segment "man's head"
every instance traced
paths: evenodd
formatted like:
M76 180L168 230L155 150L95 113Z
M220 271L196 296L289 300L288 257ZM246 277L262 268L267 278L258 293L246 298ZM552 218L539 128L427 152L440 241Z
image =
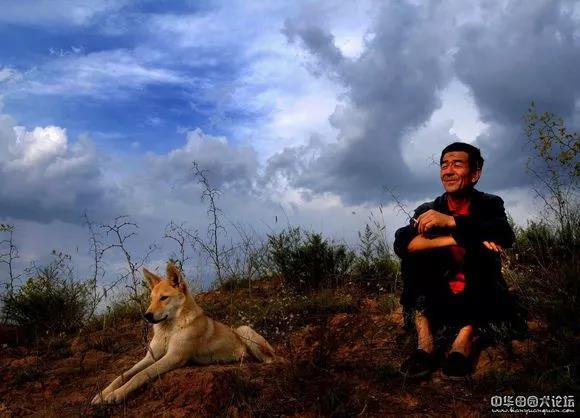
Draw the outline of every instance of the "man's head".
M479 149L467 143L456 142L445 147L441 154L440 163L440 177L446 192L453 194L459 194L471 189L476 184L480 177L484 160Z

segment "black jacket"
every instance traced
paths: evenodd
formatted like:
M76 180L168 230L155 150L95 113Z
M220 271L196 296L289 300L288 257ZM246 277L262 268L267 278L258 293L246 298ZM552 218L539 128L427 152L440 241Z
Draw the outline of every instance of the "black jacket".
M506 215L502 199L496 196L472 190L469 216L454 216L457 227L452 230L430 230L429 235L434 236L451 234L457 243L466 250L463 268L467 278L465 290L457 296L449 291L448 279L456 267L445 248L409 253L407 249L410 241L419 234L413 221L396 232L394 247L396 253L402 260L401 267L403 282L401 302L406 313L418 310L435 317L463 320L473 324L482 324L490 320L502 320L514 317L514 304L501 273L501 258L499 254L489 250L483 245L483 241L491 241L505 248L512 247L515 237ZM430 209L449 215L445 194L430 202L424 203L415 210L415 218Z
M451 233L456 242L467 250L478 250L483 246L482 241L492 241L506 249L512 246L515 240L515 236L506 216L503 200L497 196L481 192L473 189L468 216L454 216L457 227ZM400 258L404 258L408 253L407 248L410 242L419 233L412 220L408 225L396 231L394 246L394 251ZM433 201L422 204L415 211L414 215L415 219L423 213L431 209L449 215L451 214L447 207L446 200L446 192ZM444 231L431 230L430 235L434 236L444 234Z

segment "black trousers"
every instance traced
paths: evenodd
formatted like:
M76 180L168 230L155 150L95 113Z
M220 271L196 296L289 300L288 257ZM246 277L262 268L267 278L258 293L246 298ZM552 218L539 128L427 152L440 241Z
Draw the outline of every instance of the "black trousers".
M509 292L501 274L501 261L498 255L486 249L467 251L463 265L459 265L454 261L448 248L444 248L410 253L401 260L403 291L401 297L405 317L406 327L413 328L412 319L417 311L423 313L430 321L433 328L445 327L458 328L469 324L495 339L508 339L521 334L527 327L525 320L525 310L513 295ZM454 295L449 286L449 281L460 270L465 273L465 289Z

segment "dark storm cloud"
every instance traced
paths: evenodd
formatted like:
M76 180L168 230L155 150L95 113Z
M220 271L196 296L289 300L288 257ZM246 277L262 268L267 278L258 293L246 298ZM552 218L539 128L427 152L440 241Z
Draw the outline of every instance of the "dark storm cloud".
M340 131L337 143L325 146L318 159L309 165L295 184L318 192L331 191L339 193L348 203L375 200L383 196L382 185L406 186L407 190L419 191L423 184L414 178L401 157L401 139L406 132L426 122L434 110L440 106L439 93L449 80L449 45L446 29L452 25L443 7L434 6L420 7L403 2L390 2L381 9L363 53L357 60L346 59L334 45L332 36L323 29L288 21L284 31L290 42L299 41L320 63L323 69L341 81L348 88L348 99L344 106L338 107L330 121Z
M541 107L565 117L570 116L580 93L580 19L573 17L571 1L519 1L508 2L508 7L488 10L484 22L466 25L460 29L455 60L455 71L460 80L471 89L483 120L507 125L521 123L521 119L532 99Z
M573 1L503 2L483 2L472 10L479 10L480 19L467 19L467 23L456 24L454 13L461 3L449 1L416 6L403 2L388 2L377 18L363 54L354 61L342 56L334 44L332 35L322 28L288 21L284 30L289 42L298 42L318 60L320 69L341 82L348 90L346 103L334 113L330 121L339 131L338 142L320 150L320 156L294 178L293 184L319 192L336 192L347 202L375 201L383 185L398 186L402 194L410 198L428 192L437 193L434 183L413 175L400 157L405 134L423 125L439 106L439 93L452 77L456 77L470 89L481 117L489 126L477 139L476 145L480 146L486 157L485 175L481 185L489 190L496 190L529 183L524 167L527 157L522 120L531 100L535 100L541 110L548 110L569 118L580 95L580 35L578 17L573 15Z
M149 161L149 175L153 180L165 182L172 187L188 186L197 182L194 177L193 164L194 160L198 165L199 169L204 171L212 187L216 187L223 190L233 189L249 193L253 187L253 182L256 178L258 165L256 151L250 147L236 147L231 145L226 138L209 135L198 129L187 132L186 137L186 143L183 147L175 149L164 155L151 155Z
M513 1L504 8L487 10L485 22L467 25L460 30L455 66L456 73L462 82L470 88L483 120L490 123L489 129L478 137L476 143L488 155L490 163L486 168L485 183L492 187L507 187L528 184L530 180L524 169L528 156L529 149L526 145L522 118L533 99L540 110L552 112L564 118L570 118L573 114L576 101L580 98L580 44L579 19L573 17L570 1L553 1L535 2Z
M274 155L268 159L264 172L259 181L261 186L273 185L278 186L280 181L284 179L291 183L297 182L311 164L317 160L320 156L321 151L324 150L324 145L317 136L312 136L304 146L289 147Z
M320 60L320 64L324 65L328 69L332 71L342 65L345 60L340 50L334 44L334 37L329 33L316 26L308 24L305 25L293 20L287 19L283 31L289 42L295 42L298 40L302 41L305 47L316 54Z
M482 177L478 186L482 190L490 191L530 185L530 179L526 172L525 168L529 153L529 150L523 136L523 131L520 123L516 123L511 125L503 125L494 123L483 133L477 138L475 145L479 147L485 160Z

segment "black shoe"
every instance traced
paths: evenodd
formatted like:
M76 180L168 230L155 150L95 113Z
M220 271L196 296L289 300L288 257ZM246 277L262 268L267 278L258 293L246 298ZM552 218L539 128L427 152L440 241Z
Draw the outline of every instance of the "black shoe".
M400 373L407 378L418 378L427 376L434 370L435 358L433 354L420 349L418 349L405 360L400 367Z
M471 375L471 364L467 357L462 354L458 352L453 352L449 354L444 362L442 369L442 376L447 379L452 380L462 380Z

